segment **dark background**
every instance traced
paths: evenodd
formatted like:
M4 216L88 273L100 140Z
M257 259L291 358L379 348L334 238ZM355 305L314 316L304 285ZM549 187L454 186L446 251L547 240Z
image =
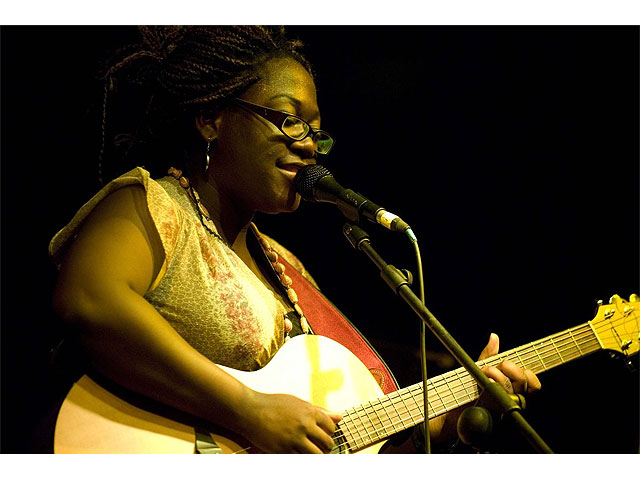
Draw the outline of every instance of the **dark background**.
M307 53L315 67L324 127L338 139L327 166L342 184L359 192L409 221L418 238L422 254L428 307L473 358L483 349L491 331L499 333L504 351L593 319L597 300L638 292L638 27L346 27L290 27L289 32L308 43ZM2 452L28 452L27 440L46 403L48 352L58 335L58 325L49 308L55 271L46 254L49 239L98 188L96 176L102 84L93 77L103 50L133 38L131 27L3 27L2 44ZM341 214L329 205L305 204L296 214L257 217L257 225L297 253L328 295L382 353L403 387L419 380L419 320L380 280L374 266L343 239ZM543 390L529 399L526 417L555 452L564 453L638 453L638 375L602 352L542 374ZM368 224L374 246L390 264L416 271L413 250L404 238ZM445 354L429 366L431 376L450 369ZM429 336L429 348L443 352L436 339Z

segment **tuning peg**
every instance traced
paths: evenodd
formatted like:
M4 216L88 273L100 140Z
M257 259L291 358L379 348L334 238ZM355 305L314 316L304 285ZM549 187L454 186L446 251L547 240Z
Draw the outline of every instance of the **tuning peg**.
M597 302L596 302L599 307L603 305L603 300L599 299L601 300L597 300Z
M609 301L609 303L612 303L617 302L621 300L621 297L619 295L615 294L613 295L612 295Z
M640 297L636 294L635 293L630 295L629 300L631 302L636 302L640 301Z

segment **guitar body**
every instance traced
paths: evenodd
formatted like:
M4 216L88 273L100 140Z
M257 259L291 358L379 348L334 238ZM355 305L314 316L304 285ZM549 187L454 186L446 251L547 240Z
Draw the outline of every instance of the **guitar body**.
M106 390L85 375L73 385L59 412L55 428L54 453L194 453L196 448L196 435L193 427L169 419L133 405ZM222 367L227 372L254 390L266 393L285 393L293 395L330 410L340 412L383 396L381 389L366 367L347 349L329 338L312 335L301 335L289 340L264 368L255 372L244 372ZM260 453L257 449L240 437L221 431L208 432L223 453ZM382 441L358 451L358 453L378 453Z
M252 389L266 393L290 394L332 411L342 412L343 417L334 436L335 452L377 453L387 437L424 421L423 387L421 383L404 388L385 396L368 369L345 347L325 337L301 334L285 344L267 366L257 372L244 372L220 367ZM59 412L54 437L54 452L59 453L192 453L196 451L218 453L261 453L244 438L222 430L209 432L197 431L186 422L179 422L134 405L113 394L85 376L72 387ZM628 358L639 352L640 310L640 297L634 294L628 302L614 294L608 305L600 305L596 316L592 321L480 361L478 365L497 365L507 359L537 374L602 349L613 351ZM428 380L429 420L473 401L479 397L478 384L463 367Z

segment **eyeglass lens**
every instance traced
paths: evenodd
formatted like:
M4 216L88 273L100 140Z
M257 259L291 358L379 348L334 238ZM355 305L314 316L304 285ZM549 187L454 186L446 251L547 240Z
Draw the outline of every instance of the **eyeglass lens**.
M283 122L282 129L287 135L296 140L299 140L303 138L308 134L310 127L307 123L298 118L291 116L287 116ZM316 132L313 137L313 139L317 146L316 148L319 154L328 152L332 145L333 141L330 137L322 132Z

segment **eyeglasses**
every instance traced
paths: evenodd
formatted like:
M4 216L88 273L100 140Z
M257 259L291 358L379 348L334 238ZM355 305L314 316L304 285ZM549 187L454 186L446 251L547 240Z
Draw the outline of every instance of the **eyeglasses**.
M299 117L294 115L251 103L234 97L234 101L241 107L264 118L275 126L285 135L292 140L299 141L311 136L315 146L315 150L318 154L327 155L336 141L326 132L322 130L314 130L306 121Z

